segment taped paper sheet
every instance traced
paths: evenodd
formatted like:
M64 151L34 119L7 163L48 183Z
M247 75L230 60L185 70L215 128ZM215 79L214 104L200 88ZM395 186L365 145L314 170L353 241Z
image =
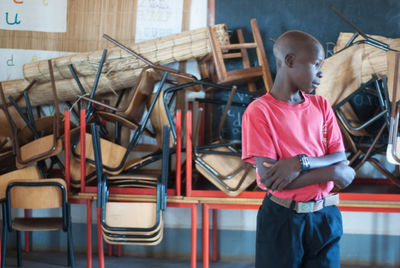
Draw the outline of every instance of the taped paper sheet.
M55 58L67 55L75 54L77 53L65 52L54 51L34 50L12 49L0 49L0 81L19 79L23 79L23 66L25 63L48 59Z
M67 0L47 1L49 0L6 0L0 1L0 29L11 30L24 30L29 31L52 32L66 32L67 28Z
M156 38L182 32L183 3L183 0L138 0L135 43L136 43Z

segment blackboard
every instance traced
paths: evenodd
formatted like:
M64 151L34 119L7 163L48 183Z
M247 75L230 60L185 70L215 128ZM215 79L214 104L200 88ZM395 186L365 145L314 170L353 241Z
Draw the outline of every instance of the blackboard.
M299 30L307 32L316 37L324 46L326 51L332 50L340 32L356 32L330 9L331 4L352 22L367 34L380 35L392 38L400 37L400 0L215 0L215 23L225 23L230 30L242 28L244 32L245 39L249 41L252 40L250 23L250 18L256 18L259 26L271 71L273 78L275 75L275 61L272 54L273 40L277 39L281 34L289 30ZM252 56L253 65L257 58Z

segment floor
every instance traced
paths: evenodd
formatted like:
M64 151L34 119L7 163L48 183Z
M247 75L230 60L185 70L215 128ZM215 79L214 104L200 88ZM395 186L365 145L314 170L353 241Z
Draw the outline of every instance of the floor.
M120 257L105 257L105 267L110 268L132 267L139 268L185 268L190 267L189 261L152 259L136 258L125 256ZM66 254L61 253L33 252L25 253L24 251L22 259L22 268L52 268L67 267L67 259ZM210 263L210 268L249 268L254 267L254 263L248 262L221 262L214 262ZM75 254L76 267L86 267L86 255L80 254ZM399 267L397 266L383 266L371 265L367 266L357 265L342 265L341 268L366 268L364 267L388 268ZM17 267L17 263L16 256L11 253L7 258L6 267ZM97 257L94 255L93 262L93 267L98 267ZM202 263L198 262L196 267L202 268Z

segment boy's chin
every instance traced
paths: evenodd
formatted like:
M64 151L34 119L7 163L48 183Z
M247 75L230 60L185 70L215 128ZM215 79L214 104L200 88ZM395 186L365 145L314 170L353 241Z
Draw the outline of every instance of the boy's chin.
M315 90L314 88L310 88L310 89L303 90L305 89L301 90L301 91L306 94L312 94L316 91Z

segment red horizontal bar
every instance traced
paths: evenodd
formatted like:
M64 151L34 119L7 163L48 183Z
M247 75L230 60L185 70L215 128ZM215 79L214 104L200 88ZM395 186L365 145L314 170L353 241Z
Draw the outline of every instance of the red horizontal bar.
M151 195L155 195L156 193L156 189L152 189L134 188L129 188L109 187L109 193L112 194L134 194ZM86 186L85 189L85 193L97 193L97 187L95 186ZM174 189L167 189L167 195L172 196L176 195L176 190Z
M208 208L211 209L232 209L245 210L249 209L258 210L260 206L261 205L254 205L236 204L219 204L207 203Z
M359 207L344 207L338 206L339 210L345 212L372 212L391 213L398 213L400 212L400 208L383 208Z

